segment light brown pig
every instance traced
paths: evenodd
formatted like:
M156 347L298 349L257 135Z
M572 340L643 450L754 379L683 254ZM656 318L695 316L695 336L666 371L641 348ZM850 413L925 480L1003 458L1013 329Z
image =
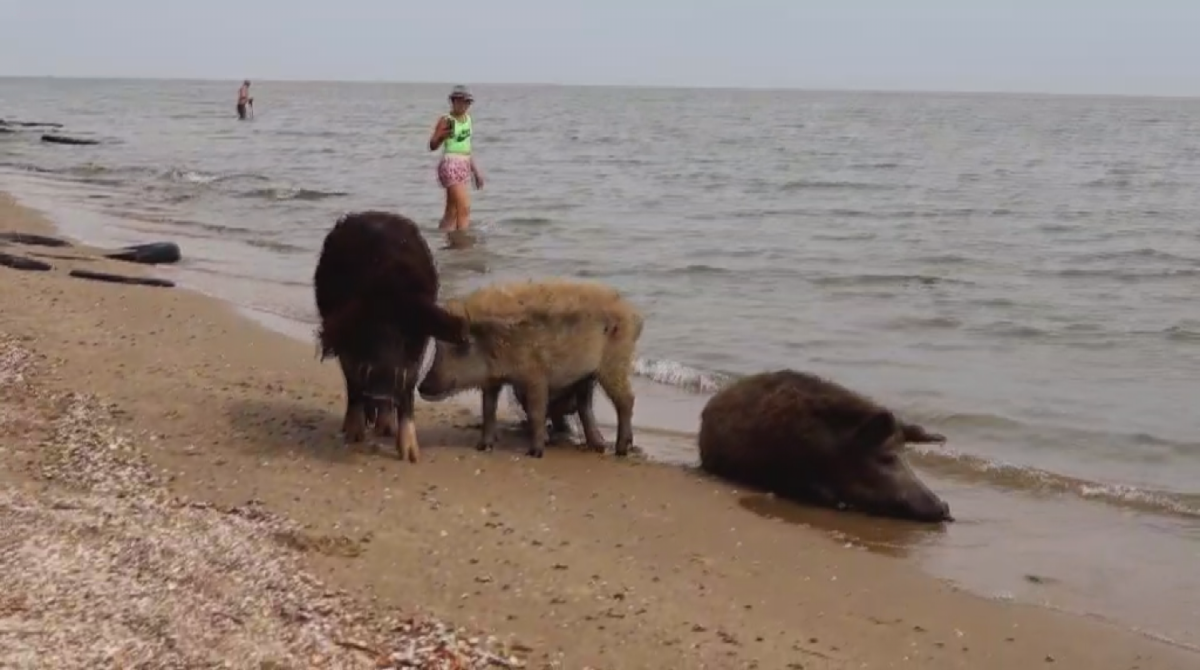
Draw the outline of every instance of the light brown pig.
M632 413L635 399L630 380L637 341L642 333L643 319L639 311L612 288L594 283L552 279L496 284L478 290L459 300L446 301L445 310L466 320L468 331L467 344L437 343L431 368L417 390L425 400L437 400L468 389L482 390L482 425L479 450L493 449L496 437L496 412L501 389L507 384L523 397L530 426L529 456L542 457L546 440L546 420L549 401L572 389L587 444L600 452L606 449L592 410L593 383L579 383L592 375L614 405L618 423L615 453L626 456L632 443Z

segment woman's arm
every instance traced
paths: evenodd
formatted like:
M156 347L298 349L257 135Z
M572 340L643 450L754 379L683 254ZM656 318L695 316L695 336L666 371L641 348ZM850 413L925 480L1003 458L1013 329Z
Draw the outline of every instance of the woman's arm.
M428 146L430 151L434 151L439 148L452 131L452 127L447 117L444 116L439 118L431 135Z
M484 179L481 171L478 167L473 153L470 160L470 165L476 189L483 189L484 183Z

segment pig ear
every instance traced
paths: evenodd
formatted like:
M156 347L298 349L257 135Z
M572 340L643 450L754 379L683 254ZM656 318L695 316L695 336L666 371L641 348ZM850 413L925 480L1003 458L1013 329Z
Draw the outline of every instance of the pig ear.
M881 448L891 439L897 428L897 421L890 411L882 410L871 415L850 434L847 446L854 451L863 452L872 452Z
M919 444L942 443L947 441L944 435L937 433L932 433L928 431L923 427L917 424L903 423L902 421L901 428L906 442Z

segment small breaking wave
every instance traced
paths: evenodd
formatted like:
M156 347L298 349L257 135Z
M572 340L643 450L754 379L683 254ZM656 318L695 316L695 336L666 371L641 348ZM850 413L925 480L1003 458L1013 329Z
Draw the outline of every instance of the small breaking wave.
M195 184L202 185L215 183L224 180L235 178L238 176L233 174L227 175L216 173L209 173L197 170L192 170L177 168L170 168L165 171L163 176L169 181L188 184Z
M700 393L714 393L730 380L730 376L689 366L678 362L664 359L640 358L634 362L634 374L661 384Z
M280 187L269 187L265 188L254 189L240 193L237 197L248 198L256 198L279 201L293 200L304 201L317 201L332 198L346 196L350 194L342 191L323 191L315 189Z
M308 253L309 249L306 247L286 242L275 240L258 238L245 239L245 243L250 246L278 253L290 255L298 255Z
M829 190L833 189L850 190L893 190L897 187L891 185L865 182L833 180L807 180L801 179L787 182L780 189L786 192L804 190Z
M345 191L325 190L287 185L256 186L252 188L245 188L249 185L272 181L269 177L260 174L243 172L218 173L179 168L170 168L161 175L168 183L197 188L201 193L207 187L215 188L235 197L276 201L316 201L350 195Z
M21 162L1 161L0 168L36 174L49 174L54 172L54 170L42 167L34 164Z
M548 217L530 216L512 217L501 219L497 223L501 225L524 226L548 226L554 224L554 220Z
M838 287L869 287L893 285L907 285L930 286L942 284L949 284L970 285L969 281L922 274L855 274L837 276L831 275L814 278L811 282L819 286Z
M1127 283L1134 283L1181 279L1200 276L1200 268L1168 268L1137 270L1132 269L1128 270L1072 268L1058 270L1035 272L1039 274L1074 279L1105 279Z
M1189 265L1195 264L1199 259L1189 257L1168 251L1147 247L1113 251L1103 251L1084 254L1077 256L1076 261L1087 262L1151 261L1169 263L1177 263Z
M1056 495L1071 495L1082 499L1105 503L1115 507L1150 513L1200 519L1200 495L1153 490L1125 484L1096 482L1031 467L1001 462L958 451L945 445L909 445L910 458L914 464L925 468L934 473L953 478L1041 496Z
M875 162L855 163L850 166L853 169L864 169L885 170L898 168L902 165L898 162L890 161L881 161L879 162Z

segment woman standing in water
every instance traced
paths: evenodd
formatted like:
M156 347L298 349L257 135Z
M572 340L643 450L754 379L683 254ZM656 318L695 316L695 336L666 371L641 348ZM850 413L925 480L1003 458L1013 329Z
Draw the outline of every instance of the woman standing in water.
M467 112L473 101L473 97L465 86L455 86L449 97L451 106L450 113L439 118L429 141L430 152L443 147L443 155L437 167L438 180L446 193L444 212L439 229L460 231L468 229L470 222L470 197L467 182L472 180L477 189L483 189L483 178L474 161L471 153L472 119Z

